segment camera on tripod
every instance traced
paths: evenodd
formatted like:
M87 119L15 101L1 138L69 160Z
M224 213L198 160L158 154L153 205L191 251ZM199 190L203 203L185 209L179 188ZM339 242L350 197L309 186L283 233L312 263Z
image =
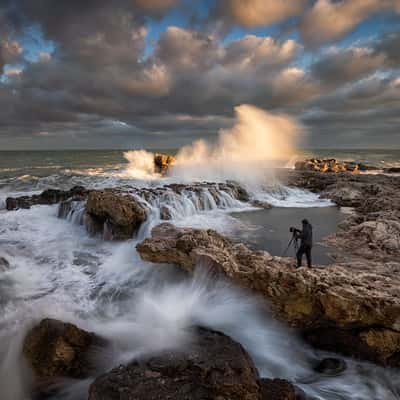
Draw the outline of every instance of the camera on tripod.
M293 233L299 232L299 229L298 229L294 227L290 227L289 230L292 234Z

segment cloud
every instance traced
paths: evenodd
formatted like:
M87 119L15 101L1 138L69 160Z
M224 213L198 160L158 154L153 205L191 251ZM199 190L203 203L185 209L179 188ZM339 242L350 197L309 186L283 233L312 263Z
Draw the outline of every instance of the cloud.
M400 31L396 31L398 32L393 32L386 34L382 37L374 41L373 46L374 50L376 54L381 54L385 55L387 66L395 68L400 66Z
M311 71L314 77L322 82L327 86L331 86L336 87L346 83L361 79L384 66L386 58L384 54L378 53L369 48L350 48L346 49L332 49L311 67Z
M400 0L342 0L338 1L328 0L317 0L311 9L306 12L302 18L299 28L303 39L308 45L318 45L336 40L341 38L351 31L361 22L373 14L382 11L394 10L400 12Z
M5 65L13 63L17 61L21 55L23 49L17 41L8 39L0 39L0 76L3 71Z
M148 11L156 12L160 11L164 11L176 5L179 1L180 0L133 0L133 4L139 7Z
M232 111L236 105L246 103L270 110L303 115L311 130L325 132L334 130L325 126L329 123L337 129L344 129L346 122L357 132L371 132L366 121L380 129L386 132L394 130L383 122L385 115L391 123L396 110L400 114L398 94L399 33L389 33L345 48L333 47L312 52L297 40L287 39L287 35L275 36L248 33L229 41L212 28L196 23L187 28L169 26L152 45L152 53L145 49L151 32L146 17L162 12L164 3L154 2L150 11L133 0L86 0L59 0L57 8L52 7L53 0L32 1L28 0L13 0L18 12L0 27L2 42L1 56L16 65L7 65L8 78L0 80L0 146L9 146L13 143L29 146L29 138L35 137L35 145L88 147L99 146L177 146L201 137L212 138L220 127L228 127L232 122ZM34 25L55 48L49 55L44 47L35 62L24 59L24 51L18 42ZM273 7L294 7L294 3L273 1L268 18L280 18ZM169 2L171 7L181 7L180 2ZM13 69L23 69L22 73L13 75ZM233 18L226 10L222 18ZM52 134L37 136L41 131ZM327 140L323 133L320 141ZM378 119L374 124L372 114Z
M301 46L293 40L288 40L282 43L275 40L271 37L260 37L253 35L245 35L242 39L234 41L226 47L226 53L224 59L224 63L226 66L241 67L245 68L250 65L256 66L271 65L284 65L290 62L297 54L301 50Z
M300 14L307 2L307 0L227 0L225 6L226 10L236 23L245 27L251 28L259 26L269 25L273 23L281 21L289 17Z

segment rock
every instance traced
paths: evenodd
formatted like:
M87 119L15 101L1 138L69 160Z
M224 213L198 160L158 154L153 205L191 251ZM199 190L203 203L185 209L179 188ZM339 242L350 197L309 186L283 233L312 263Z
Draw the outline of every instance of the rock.
M247 202L251 199L247 191L236 182L232 181L228 181L226 185L231 189L233 197L240 201Z
M124 400L149 400L168 399L181 400L185 399L200 400L228 399L233 400L256 400L261 399L261 394L258 374L251 359L240 345L224 334L206 329L198 328L194 342L190 347L176 351L167 351L161 354L142 360L133 362L126 366L121 366L97 378L89 388L89 400L109 400L113 399Z
M34 205L49 205L58 203L61 201L71 198L83 200L87 195L88 191L84 187L80 186L76 186L71 189L67 191L65 191L54 189L48 189L44 191L40 194L31 196L23 196L15 198L8 197L6 200L6 209L10 211L22 208L23 209L28 209Z
M264 378L260 380L261 390L262 395L261 396L261 400L301 400L306 399L303 394L296 390L296 388L289 382L283 379L268 379Z
M160 153L154 153L154 158L155 172L160 174L165 175L171 167L175 164L176 160L174 156Z
M397 260L400 255L400 233L399 229L400 217L400 177L383 175L322 174L324 173L302 171L304 172L294 171L287 174L286 181L291 185L308 189L319 194L323 197L331 199L339 206L353 208L353 212L343 221L339 224L337 233L326 239L327 244L334 247L350 256L355 256L370 260L374 259L379 262Z
M271 209L273 207L270 203L258 200L253 200L251 203L253 206L265 209Z
M393 272L396 268L400 270L400 264L394 262L390 264L363 261L359 263L355 262L338 263L325 268L293 268L293 260L288 258L274 257L265 252L251 250L243 244L234 242L211 230L203 230L187 228L179 228L167 223L163 223L153 229L151 237L136 246L143 260L152 262L177 264L187 271L192 272L200 260L205 261L219 274L231 279L237 284L262 295L270 301L273 310L279 318L307 333L306 337L311 342L313 333L321 342L322 349L327 347L333 335L341 343L348 342L354 356L367 359L384 364L392 363L391 359L400 351L400 344L392 337L400 333L400 299L399 292L400 282L399 275ZM376 330L393 338L391 347L385 346L381 340L367 340ZM320 329L326 330L324 335L320 334ZM341 351L340 345L334 351Z
M400 167L392 167L388 168L384 168L383 171L385 173L400 173Z
M117 190L109 189L101 191L92 191L87 198L86 211L89 217L86 221L88 225L89 232L94 233L101 231L108 239L117 240L130 239L147 217L147 209L133 196Z
M350 229L349 234L353 235L359 246L364 245L372 246L375 250L377 246L381 251L397 253L400 252L400 221L384 219L382 220L379 219L374 221L367 221L355 226Z
M335 188L331 190L327 189L321 193L322 197L330 199L334 201L338 205L344 207L357 207L361 205L364 199L363 195L362 190L357 187L354 187L354 185L348 185L346 186L341 186L339 187L335 186Z
M335 358L329 357L331 358L325 358L321 360L314 366L314 370L319 373L329 375L337 375L345 371L347 367L346 363L343 359Z
M160 209L160 218L163 220L170 220L172 218L171 211L167 206L162 206Z
M9 269L10 268L10 264L7 259L1 256L0 257L0 272L3 272Z
M73 324L67 323L52 319L44 319L28 333L24 341L23 349L23 353L31 366L37 378L42 379L57 378L61 377L80 378L88 377L94 368L89 359L89 353L96 348L105 346L105 341L94 334L80 329Z
M335 173L344 172L348 172L357 173L360 171L364 171L377 169L375 167L366 165L364 164L346 161L340 162L335 159L316 159L312 158L304 161L300 161L295 163L295 169L301 171L314 171L323 173L330 172Z

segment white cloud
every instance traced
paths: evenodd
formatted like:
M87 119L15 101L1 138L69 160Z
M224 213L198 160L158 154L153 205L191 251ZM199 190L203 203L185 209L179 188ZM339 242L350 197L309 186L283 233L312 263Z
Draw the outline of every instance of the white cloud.
M305 13L300 24L300 32L305 42L312 45L317 45L339 39L351 31L361 22L376 12L387 10L395 10L400 13L400 0L343 0L339 1L325 0L317 0L311 9Z
M267 25L278 22L291 16L300 14L307 2L307 0L228 0L227 4L228 12L237 23L243 26L251 28L252 27Z

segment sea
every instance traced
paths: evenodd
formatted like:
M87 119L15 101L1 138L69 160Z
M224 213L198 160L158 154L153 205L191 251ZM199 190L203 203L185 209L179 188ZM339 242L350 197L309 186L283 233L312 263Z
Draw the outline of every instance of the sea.
M294 256L294 248L287 248L290 238L289 226L298 226L304 216L313 223L315 236L314 261L320 269L332 261L331 250L321 240L334 231L346 214L329 201L307 191L285 187L270 171L257 172L257 180L249 179L248 167L241 182L253 199L270 202L272 209L260 209L221 193L218 206L207 191L196 195L189 189L180 195L173 194L148 205L151 210L150 217L135 238L121 242L111 242L89 235L76 214L63 219L58 218L58 205L40 205L15 211L4 210L6 197L35 194L49 188L68 189L75 185L99 189L107 187L156 187L175 182L192 183L186 174L163 177L153 172L151 164L152 155L144 150L84 150L80 151L0 151L0 256L9 260L10 266L0 271L0 400L32 400L33 376L22 354L23 339L30 328L43 318L49 317L73 323L108 339L112 344L113 352L93 354L99 373L135 359L166 349L181 348L188 345L191 326L195 324L222 331L241 343L253 359L261 376L285 378L295 383L312 399L331 400L400 400L400 374L398 370L385 369L366 362L346 358L347 370L334 376L317 373L313 368L320 359L337 355L310 348L292 329L273 319L265 305L259 298L222 280L211 281L199 272L188 278L176 266L154 264L140 260L135 245L150 235L152 228L161 222L159 208L164 205L171 209L173 223L179 226L214 229L253 248L265 250L274 255ZM354 161L376 166L377 170L400 165L400 150L301 150L283 166L292 169L296 160L312 157ZM61 381L50 398L56 400L86 400L91 379ZM206 175L208 181L218 182L227 178L228 169L219 167ZM163 149L163 153L176 154L178 149ZM240 181L241 176L236 168L232 177ZM202 196L203 207L199 207L196 196Z

